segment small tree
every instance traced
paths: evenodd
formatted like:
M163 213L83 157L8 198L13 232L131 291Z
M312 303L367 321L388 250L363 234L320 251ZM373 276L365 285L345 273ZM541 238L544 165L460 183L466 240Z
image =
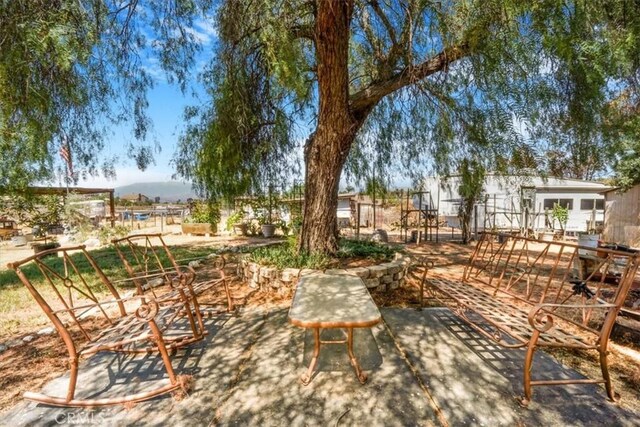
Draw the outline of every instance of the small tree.
M213 201L198 201L193 204L191 208L190 218L192 223L206 223L211 224L213 230L216 228L218 223L221 219L220 208L219 204Z
M557 203L554 203L553 209L551 214L553 219L558 221L563 235L564 235L566 224L568 220L569 215L569 211L568 206L564 207Z
M468 243L471 239L471 228L470 224L474 207L482 195L484 180L486 172L483 166L477 160L472 160L464 159L461 163L459 169L461 181L458 191L461 197L461 200L458 212L458 216L460 220L463 243Z

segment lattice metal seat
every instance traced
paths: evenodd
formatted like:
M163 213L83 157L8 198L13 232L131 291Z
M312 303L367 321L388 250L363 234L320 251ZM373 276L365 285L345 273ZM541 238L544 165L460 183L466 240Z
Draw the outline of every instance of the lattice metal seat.
M525 347L533 335L533 329L528 319L528 312L466 283L457 281L438 278L430 279L430 281L437 289L448 297L456 300L459 306L456 312L464 318L466 310L472 310L483 317L489 325L493 326L498 334L501 330L519 343L511 344L497 334L493 337L502 340L501 344L507 347ZM587 349L595 349L597 344L597 335L589 333L589 339L582 336L578 336L557 326L540 336L538 345L553 347L560 346ZM486 329L481 329L484 334Z
M58 406L85 407L112 405L145 400L164 393L180 390L188 383L185 376L176 375L170 361L168 350L202 338L203 334L193 327L188 335L180 334L174 337L169 333L173 327L182 328L177 322L182 320L184 311L191 312L194 302L184 291L179 299L161 300L139 295L122 297L83 245L44 251L18 262L9 264L57 330L68 351L71 371L66 397L59 397L30 392L23 394L26 399ZM100 399L76 399L75 394L78 376L80 358L90 356L103 351L130 353L157 353L162 360L169 382L152 390L123 396ZM93 333L87 324L97 322L99 326L99 333ZM104 292L108 298L98 297ZM38 282L37 276L45 280ZM196 326L192 318L191 327ZM47 257L53 254L59 257Z

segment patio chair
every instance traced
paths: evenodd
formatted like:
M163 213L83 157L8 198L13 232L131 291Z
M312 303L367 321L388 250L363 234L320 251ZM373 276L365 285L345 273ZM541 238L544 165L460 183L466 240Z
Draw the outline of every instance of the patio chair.
M177 298L177 290L183 289L188 291L196 306L195 317L202 325L202 315L208 315L217 314L222 312L201 308L205 306L212 306L217 304L204 303L198 299L214 288L222 286L226 303L226 308L224 312L232 312L234 308L224 269L225 262L223 257L217 257L213 260L215 272L218 277L208 280L196 281L196 271L190 266L179 265L169 248L160 234L139 234L111 240L115 248L137 290L139 295L152 294L155 298L160 294L160 290L170 290L162 294L163 298Z
M66 346L70 364L70 376L66 397L59 397L31 392L23 393L26 399L51 405L73 407L90 407L122 404L146 400L165 393L184 390L188 381L188 376L175 375L169 355L169 350L197 340L202 334L192 329L189 340L185 341L183 333L173 336L173 331L184 328L184 319L181 314L193 304L184 291L179 298L171 300L137 295L122 297L83 245L46 250L22 260L8 265L16 274L52 323ZM101 352L142 353L160 356L164 370L168 378L168 384L162 384L151 390L122 396L102 399L76 399L75 395L81 358L92 356ZM97 333L89 326L97 323ZM106 298L97 296L103 294Z

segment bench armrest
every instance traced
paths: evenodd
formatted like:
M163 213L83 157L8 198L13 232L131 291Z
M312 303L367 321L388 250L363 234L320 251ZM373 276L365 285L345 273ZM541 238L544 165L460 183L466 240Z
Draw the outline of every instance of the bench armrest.
M541 332L545 332L551 329L554 325L553 312L548 309L552 308L557 308L561 307L565 308L586 309L608 309L618 307L614 304L607 303L591 304L567 304L541 303L543 304L538 304L531 309L528 315L528 321L533 328Z
M429 260L426 256L417 257L413 256L410 256L411 260L411 266L414 267L419 266L417 267L422 267L427 269L433 269L435 265L433 261Z

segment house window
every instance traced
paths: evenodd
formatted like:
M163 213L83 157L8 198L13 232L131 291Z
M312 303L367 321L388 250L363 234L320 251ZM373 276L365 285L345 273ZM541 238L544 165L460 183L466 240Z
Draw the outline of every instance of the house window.
M559 199L559 205L569 210L573 210L573 199Z
M553 206L557 203L558 199L544 199L543 203L543 207L545 210L549 209L549 210L553 209Z
M580 205L580 209L583 210L592 210L594 207L595 206L594 199L581 199Z
M555 206L553 205L558 204L562 207L566 208L569 210L573 210L573 199L544 199L543 204L543 209L548 210L546 209L551 210Z
M581 199L580 205L580 209L583 210L593 210L595 205L595 210L604 210L604 199Z

